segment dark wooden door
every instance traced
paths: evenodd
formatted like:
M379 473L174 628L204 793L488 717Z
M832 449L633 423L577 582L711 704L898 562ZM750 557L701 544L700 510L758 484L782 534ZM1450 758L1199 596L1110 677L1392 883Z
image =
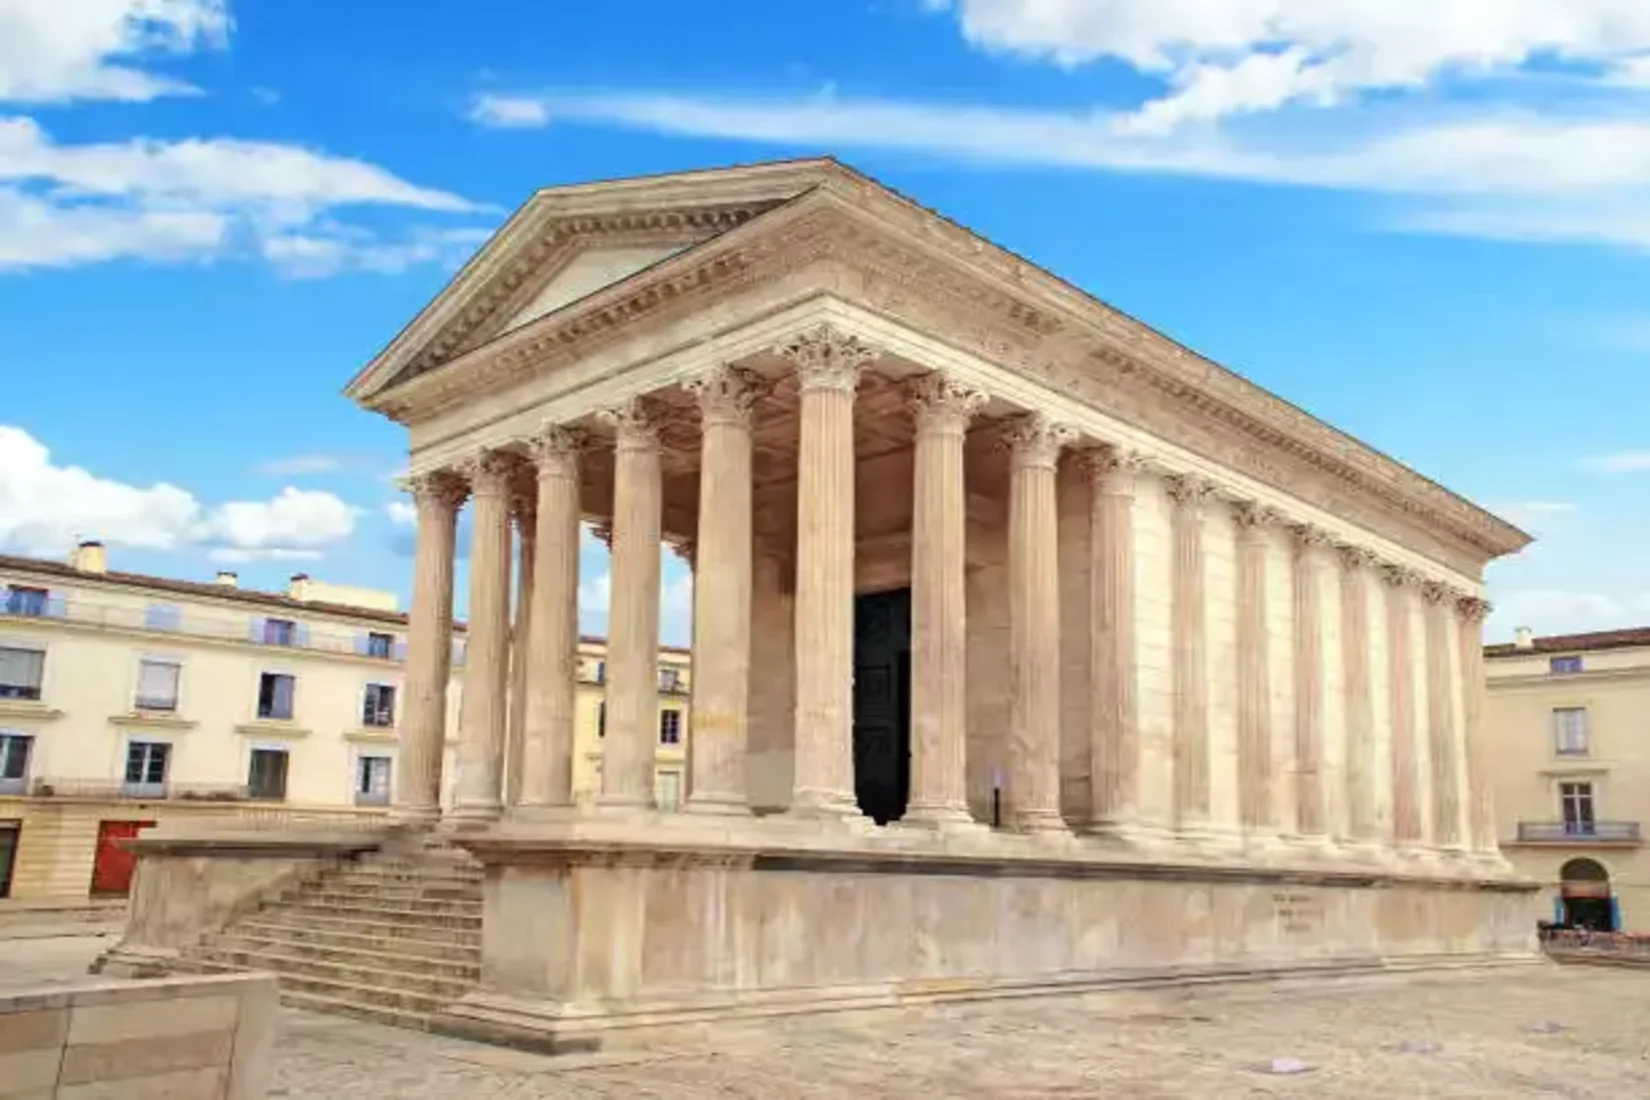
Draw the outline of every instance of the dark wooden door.
M101 821L99 825L97 845L95 852L91 891L94 895L115 896L128 894L136 857L121 845L120 841L137 837L141 829L155 825L153 821Z
M909 710L910 644L910 590L904 589L858 596L855 611L854 699L853 741L856 795L861 812L883 825L904 815L908 799L910 751Z
M0 821L0 898L9 898L13 871L20 833L20 822L15 820Z

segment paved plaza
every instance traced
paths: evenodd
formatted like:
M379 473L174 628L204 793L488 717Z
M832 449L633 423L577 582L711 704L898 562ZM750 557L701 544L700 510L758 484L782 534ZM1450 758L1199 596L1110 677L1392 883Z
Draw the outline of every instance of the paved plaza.
M1005 1002L874 1020L799 1023L756 1038L660 1052L546 1057L293 1011L284 1012L272 1097L335 1100L382 1094L406 1100L530 1100L534 1098L804 1098L985 1097L1377 1097L1633 1097L1650 1095L1650 972L1540 965L1495 971L1285 987L1227 986L1113 997ZM0 942L0 984L71 977L101 946L95 938Z

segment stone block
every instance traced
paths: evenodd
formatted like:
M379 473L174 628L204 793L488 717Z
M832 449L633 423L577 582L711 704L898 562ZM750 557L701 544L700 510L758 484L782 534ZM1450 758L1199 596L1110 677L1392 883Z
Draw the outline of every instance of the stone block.
M77 1005L72 1011L68 1040L70 1046L118 1042L129 1039L162 1037L232 1029L236 1023L238 1000L233 994L195 997L179 997L160 1007L148 999L85 1007Z
M226 1100L260 1100L266 1093L272 1073L272 1058L279 1007L277 982L273 975L258 975L256 983L244 986L240 1002L232 1051Z
M190 1033L70 1046L64 1051L59 1081L65 1085L154 1075L167 1071L227 1065L229 1061L235 1034L231 1029Z
M170 1071L154 1075L61 1086L57 1092L57 1100L223 1100L227 1073L223 1066Z
M50 1089L56 1082L61 1050L55 1046L50 1048L0 1053L0 1097L10 1098Z
M68 1020L68 1010L60 1008L0 1015L0 1054L49 1048L56 1050L64 1042Z

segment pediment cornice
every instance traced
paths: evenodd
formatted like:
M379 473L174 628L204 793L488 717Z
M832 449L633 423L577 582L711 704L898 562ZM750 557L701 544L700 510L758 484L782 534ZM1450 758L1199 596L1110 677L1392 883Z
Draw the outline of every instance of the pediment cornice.
M907 324L998 365L1072 394L1094 407L1254 478L1344 515L1347 494L1361 498L1357 520L1460 566L1513 552L1530 541L1523 532L1246 380L957 225L843 169L823 179L809 192L656 265L467 352L374 398L369 405L403 422L422 420L477 394L508 387L529 373L555 368L617 341L661 329L757 284L812 269L821 272L820 289Z

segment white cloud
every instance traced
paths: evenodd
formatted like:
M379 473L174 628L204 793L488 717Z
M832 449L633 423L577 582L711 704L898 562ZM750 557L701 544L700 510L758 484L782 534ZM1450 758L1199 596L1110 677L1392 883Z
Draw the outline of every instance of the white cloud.
M472 98L467 114L470 120L484 126L495 128L538 128L548 124L550 117L547 105L544 101L528 96L502 95L483 93Z
M386 513L391 522L397 525L410 526L415 524L417 519L417 511L415 506L404 501L391 501L386 506Z
M1502 592L1491 589L1491 595L1495 610L1486 632L1490 639L1510 637L1517 627L1529 627L1538 634L1555 634L1619 628L1636 624L1634 607L1643 608L1643 598L1621 598L1599 592L1549 588L1521 588Z
M322 551L301 549L281 548L251 549L232 547L216 547L208 551L207 558L213 562L225 564L243 564L261 561L313 561L322 558Z
M47 448L19 427L0 426L0 548L33 555L60 555L81 538L96 538L112 544L163 552L207 545L213 555L238 554L266 557L295 554L310 556L352 534L356 510L332 494L287 488L270 501L234 501L208 508L187 490L163 482L143 488L93 474L79 467L55 465Z
M1607 474L1628 473L1650 471L1650 450L1629 450L1595 456L1582 460L1582 466L1594 472Z
M578 607L581 614L598 617L605 623L610 607L612 585L610 573L604 572L580 583L578 591Z
M256 473L272 476L297 476L323 474L335 472L342 468L344 462L336 455L316 453L295 455L267 461L256 466Z
M0 101L59 102L78 99L139 101L195 91L188 84L144 71L118 60L188 53L200 48L223 46L231 25L224 0L0 0Z
M485 237L477 229L416 227L403 231L371 230L340 221L339 213L364 206L442 214L475 214L485 209L455 194L412 184L373 164L287 144L214 138L60 144L29 117L0 118L0 270L61 266L128 257L157 261L208 260L233 255L257 255L297 275L330 274L340 270L399 271L416 262L447 262Z

